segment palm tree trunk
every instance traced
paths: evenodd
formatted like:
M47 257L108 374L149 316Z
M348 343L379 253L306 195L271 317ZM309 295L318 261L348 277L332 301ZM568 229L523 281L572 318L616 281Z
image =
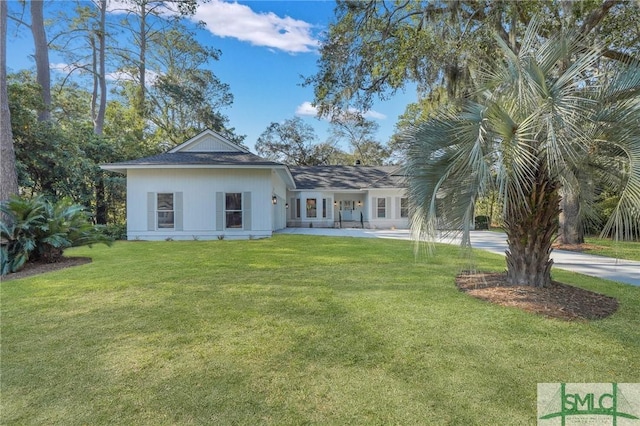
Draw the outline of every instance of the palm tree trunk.
M550 256L552 249L553 235L557 230L560 198L558 190L559 184L549 178L542 166L536 174L534 181L529 189L526 202L513 203L509 207L505 221L508 243L508 249L506 253L507 273L507 279L511 285L526 285L540 287L550 286L551 282L551 269L553 262Z
M582 226L582 222L580 218L580 206L578 196L567 191L563 190L562 192L561 207L561 212L559 216L559 220L558 239L561 244L580 244L584 243L584 235Z

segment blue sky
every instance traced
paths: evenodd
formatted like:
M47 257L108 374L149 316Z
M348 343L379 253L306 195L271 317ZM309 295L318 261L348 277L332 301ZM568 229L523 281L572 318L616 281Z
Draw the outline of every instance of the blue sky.
M319 143L328 138L328 123L315 117L315 112L311 105L313 98L313 87L301 87L302 77L313 75L316 71L319 41L333 17L335 2L318 0L248 1L233 2L220 0L212 0L200 5L192 21L203 21L207 24L206 28L197 32L200 43L222 50L220 61L210 63L211 68L221 81L228 84L234 97L234 105L222 111L229 119L229 125L235 128L237 133L246 135L245 143L253 150L254 143L271 122L280 122L298 115L315 128ZM385 143L392 134L398 116L404 112L405 106L416 99L415 91L409 91L399 94L389 101L376 103L366 116L380 124L378 140ZM7 61L10 72L25 68L33 68L31 33L23 26L18 32L10 29L7 50ZM45 4L45 19L52 13L47 8L72 7L73 3L60 0ZM50 58L52 68L64 68L64 60L53 51ZM59 77L65 74L54 69L51 78ZM10 10L19 8L17 1L11 0ZM112 0L112 14L116 14L117 2Z

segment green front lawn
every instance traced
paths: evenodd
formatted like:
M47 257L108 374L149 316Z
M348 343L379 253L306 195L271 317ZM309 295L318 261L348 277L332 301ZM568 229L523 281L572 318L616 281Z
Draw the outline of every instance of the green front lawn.
M412 243L406 241L280 235L258 241L120 242L111 247L72 249L67 254L93 257L94 263L36 277L1 283L1 424L218 424L266 425L425 424L535 424L537 382L640 382L640 288L557 271L554 278L618 297L621 309L613 316L601 321L575 323L553 320L476 300L455 289L454 274L470 265L455 246L438 246L435 257L414 259ZM480 269L504 270L500 256L476 252L472 262Z
M640 242L636 241L614 241L610 239L606 239L593 237L585 237L585 243L595 246L591 249L585 250L585 253L598 255L621 259L640 261Z
M585 237L585 243L587 244L587 248L583 251L586 254L599 255L613 258L640 261L640 241L615 241L609 238L589 237ZM503 233L504 231L502 228L492 227L491 231Z

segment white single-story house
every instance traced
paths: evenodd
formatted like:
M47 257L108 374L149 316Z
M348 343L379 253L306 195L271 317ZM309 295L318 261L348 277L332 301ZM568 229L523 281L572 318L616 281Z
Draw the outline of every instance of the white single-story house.
M163 154L129 161L102 165L104 170L127 174L127 235L130 240L162 240L263 238L271 236L272 232L287 227L328 227L407 228L409 209L400 168L396 166L290 166L264 159L233 143L214 131L207 130Z

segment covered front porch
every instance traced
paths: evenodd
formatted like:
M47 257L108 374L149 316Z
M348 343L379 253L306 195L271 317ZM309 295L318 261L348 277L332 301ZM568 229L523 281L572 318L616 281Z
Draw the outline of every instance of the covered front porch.
M287 227L308 228L326 228L404 229L409 227L409 212L405 186L401 166L335 166L301 166L289 167L295 182L295 188L287 190Z
M400 191L351 190L353 191L292 191L288 194L287 213L287 227L304 228L325 228L404 229L409 228L408 215L408 204Z

